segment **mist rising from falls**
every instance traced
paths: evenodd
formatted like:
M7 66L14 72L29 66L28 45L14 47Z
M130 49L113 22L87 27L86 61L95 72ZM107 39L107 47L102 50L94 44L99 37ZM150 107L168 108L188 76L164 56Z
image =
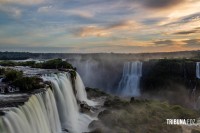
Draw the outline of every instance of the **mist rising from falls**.
M137 61L135 62L128 62L124 64L123 73L121 80L119 83L118 90L117 88L117 93L122 96L139 96L140 94L140 79L142 75L142 62Z
M69 60L70 63L74 65L73 66L77 68L77 71L80 75L82 79L84 84L86 87L97 88L103 90L107 92L111 92L111 93L115 91L114 88L115 88L119 85L116 84L119 82L122 71L121 71L123 67L123 63L120 61L107 58L96 58L88 57L90 58L75 60Z
M97 87L102 88L102 87L99 82L101 81L100 77L102 77L103 72L102 68L101 63L95 60L90 59L88 60L80 61L76 60L71 62L72 65L76 67L78 72L81 76L83 80L85 85L88 87L93 87L93 88ZM91 81L92 79L92 83ZM97 76L98 75L100 76Z
M3 133L60 133L68 131L71 133L76 133L89 132L88 127L89 123L95 119L85 114L80 113L78 104L77 99L80 101L84 101L89 104L93 104L94 105L93 101L88 100L87 97L84 86L81 79L78 73L76 78L75 83L77 94L76 96L72 86L70 74L62 72L64 73L50 74L43 76L44 81L50 81L52 89L45 89L47 90L36 94L33 94L25 104L21 106L12 108L4 113L6 114L0 117L0 132Z

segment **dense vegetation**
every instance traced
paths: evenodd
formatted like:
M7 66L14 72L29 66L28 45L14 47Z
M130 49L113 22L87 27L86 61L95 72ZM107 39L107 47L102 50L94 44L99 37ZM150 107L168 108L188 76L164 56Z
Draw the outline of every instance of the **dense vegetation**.
M145 68L147 72L145 73L144 74L141 80L142 85L141 83L142 88L146 91L156 90L165 88L169 88L169 86L171 83L184 85L185 86L190 89L194 89L195 86L200 85L199 83L200 83L196 78L196 61L198 61L199 60L195 60L189 59L191 60L183 59L161 59L159 60L155 60L147 62L144 62L143 67L145 67Z
M82 57L82 59L87 59L93 57L91 58L96 58L101 59L99 58L109 59L109 58L121 60L129 60L133 59L135 60L147 58L147 59L160 58L166 58L164 57L171 58L182 58L197 57L198 59L200 51L181 51L179 52L174 52L156 53L147 53L135 54L129 53L129 54L111 53L94 53L90 54L68 53L38 53L20 52L0 52L0 60L23 60L32 58L37 59L43 59L60 58L71 58L73 57L74 59Z
M70 69L74 69L72 65L65 61L62 61L62 59L52 59L54 60L49 60L43 63L39 63L38 66L36 65L37 68L39 65L39 68L50 69L56 69L61 68ZM41 64L41 68L40 66Z
M6 61L0 61L0 65L3 66L29 66L35 68L51 69L57 69L61 68L66 69L75 69L72 65L65 61L62 61L62 59L51 59L53 60L49 60L41 63L36 63L35 61L19 62L10 61L4 60Z
M24 60L30 58L36 57L36 54L34 54L26 52L21 52L23 53L19 52L0 52L0 60Z
M21 92L27 92L36 89L44 88L44 84L43 84L41 79L37 77L29 77L23 76L23 72L11 69L2 69L4 68L0 69L0 76L3 77L3 82L5 82L9 85L20 89ZM74 84L76 76L76 68L75 68L70 64L68 62L64 61L61 59L53 59L41 63L37 63L34 61L20 62L6 61L2 61L1 60L0 65L5 66L29 66L34 68L51 69L57 69L62 71L66 71L70 73L71 75L73 84Z
M166 102L162 102L154 100L136 99L132 98L130 101L121 99L120 98L105 94L97 90L93 90L88 88L87 91L89 96L92 97L101 96L105 96L107 97L105 102L104 105L105 110L101 112L100 112L98 116L99 120L95 121L93 121L89 126L89 127L95 130L94 131L90 133L149 133L182 133L183 131L182 126L168 125L166 119L195 119L199 118L199 114L198 112L191 109L188 109L183 107L179 105L171 105Z
M1 75L2 75L4 79L3 78L3 82L7 83L8 85L13 87L21 89L20 90L20 92L27 92L32 91L36 89L44 88L44 84L42 83L42 79L41 79L37 77L29 77L23 76L23 72L11 69L0 69L2 71Z

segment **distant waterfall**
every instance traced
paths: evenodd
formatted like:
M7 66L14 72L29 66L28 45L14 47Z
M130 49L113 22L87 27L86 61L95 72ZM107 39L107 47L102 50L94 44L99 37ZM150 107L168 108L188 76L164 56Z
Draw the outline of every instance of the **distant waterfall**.
M142 75L142 62L137 61L135 62L128 62L124 64L123 73L121 80L119 83L118 89L117 90L119 95L124 96L138 96L140 95L140 91L139 87L140 83L140 79Z
M87 95L83 84L81 78L77 73L76 86L77 96L74 94L71 82L70 73L62 73L54 74L50 74L43 76L44 81L48 81L51 83L52 89L48 89L45 91L31 96L27 102L23 105L18 107L11 108L10 110L5 112L6 115L0 116L0 132L3 133L60 133L68 131L71 133L77 133L88 132L88 127L89 123L95 119L85 114L79 112L79 107L77 103L76 96L80 101L84 101L89 104L94 104L93 102L87 99Z
M199 80L200 78L200 62L197 62L196 65L196 76Z

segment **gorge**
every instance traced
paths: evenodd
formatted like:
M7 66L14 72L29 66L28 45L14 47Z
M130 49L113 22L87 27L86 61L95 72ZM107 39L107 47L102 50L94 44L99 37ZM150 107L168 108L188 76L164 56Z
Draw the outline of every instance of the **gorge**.
M108 60L87 60L71 61L72 65L66 64L64 59L54 59L56 60L45 61L40 64L31 62L15 63L19 66L13 66L13 62L8 63L2 62L2 68L6 68L6 70L15 69L20 72L23 71L23 75L37 81L42 82L45 86L38 86L36 82L36 90L28 90L19 88L20 92L14 92L10 93L5 91L5 94L0 94L0 132L5 133L63 133L67 132L72 133L84 133L88 132L95 133L137 132L141 132L142 128L138 126L146 121L155 123L155 127L152 132L157 132L156 130L160 125L153 119L163 122L167 117L183 118L196 118L200 115L195 111L199 109L199 82L198 78L199 70L199 61L191 59L170 59L148 60L127 60L112 62ZM166 125L161 127L167 131L182 130L179 128L168 129ZM21 79L31 82L25 77L21 77L16 80L22 84ZM150 118L151 114L156 110L158 113L155 117ZM88 87L92 86L97 88L85 88L84 83ZM42 81L30 77L40 77ZM12 85L12 81L7 81L8 85ZM4 76L0 83L5 83ZM139 112L141 109L144 114L141 116ZM145 130L150 130L149 124ZM123 124L127 120L127 127ZM157 118L158 114L162 114L161 116ZM12 79L14 84L16 79ZM110 94L101 92L102 90ZM22 74L14 74L19 76ZM32 88L35 86L27 86ZM176 99L177 95L180 98ZM148 105L148 110L145 109ZM102 102L99 98L104 100Z

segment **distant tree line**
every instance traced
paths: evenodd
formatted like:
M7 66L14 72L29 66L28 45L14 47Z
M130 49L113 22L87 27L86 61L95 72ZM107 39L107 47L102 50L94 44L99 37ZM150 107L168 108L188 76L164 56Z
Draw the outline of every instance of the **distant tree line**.
M132 53L87 53L83 54L79 53L38 53L20 52L0 52L0 60L23 60L32 58L35 59L46 59L57 58L61 58L76 59L76 58L80 59L80 57L83 59L93 58L98 60L102 58L105 59L115 59L119 60L119 59L123 60L144 59L144 58L153 59L158 58L156 59L163 58L199 58L200 56L200 51L196 50L198 51L188 51L172 52L154 53L140 53L136 54Z
M10 61L8 60L0 61L0 65L3 66L28 66L34 68L50 69L71 69L76 70L76 68L74 68L71 64L66 61L62 61L64 60L57 58L59 59L54 59L46 61L41 63L37 63L34 61L18 62Z

